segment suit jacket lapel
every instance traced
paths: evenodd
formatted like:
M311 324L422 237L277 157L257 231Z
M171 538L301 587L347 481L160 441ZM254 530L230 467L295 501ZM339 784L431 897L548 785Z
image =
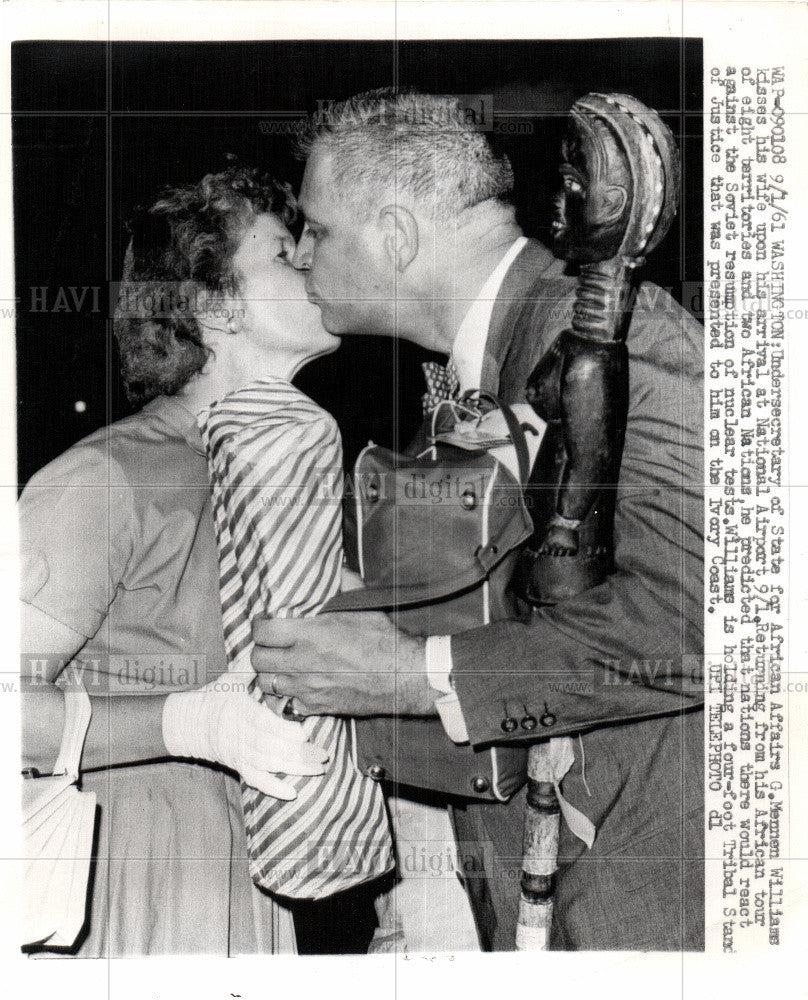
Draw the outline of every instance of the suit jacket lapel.
M481 389L495 393L499 390L500 376L517 330L517 320L525 305L527 295L537 279L556 263L550 251L534 240L530 240L518 255L506 274L493 310L484 353L481 381Z

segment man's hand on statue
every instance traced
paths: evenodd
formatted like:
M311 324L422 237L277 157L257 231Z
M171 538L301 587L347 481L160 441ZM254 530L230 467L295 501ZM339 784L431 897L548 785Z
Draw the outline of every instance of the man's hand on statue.
M253 623L254 647L252 661L261 690L281 697L292 698L291 710L300 715L330 714L356 717L378 715L435 715L434 691L429 684L425 659L425 640L401 633L384 613L377 612L339 612L303 619L280 619L258 618Z

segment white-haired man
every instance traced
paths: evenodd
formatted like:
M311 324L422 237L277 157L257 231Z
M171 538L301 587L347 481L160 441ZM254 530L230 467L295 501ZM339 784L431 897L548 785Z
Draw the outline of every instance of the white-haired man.
M631 369L629 412L616 514L616 570L601 587L523 620L499 622L458 635L420 639L400 633L383 613L333 614L306 621L257 621L254 663L266 689L294 696L302 710L360 716L441 714L451 738L485 746L503 740L535 741L537 718L544 736L581 736L563 791L567 800L593 822L598 834L589 849L563 823L552 946L567 949L697 949L703 947L702 758L700 696L688 682L690 666L701 650L701 424L702 330L662 290L646 285L638 298L627 340ZM497 392L507 402L519 401L535 363L568 323L575 281L541 244L523 238L508 197L514 181L507 158L497 156L451 98L381 91L334 105L315 124L303 143L308 160L299 199L307 222L294 259L330 333L398 336L452 357L462 389L479 388ZM475 803L452 807L458 840L478 843L486 877L466 880L482 947L501 951L514 948L524 791L506 805ZM661 662L665 677L629 664ZM406 755L406 725L398 753Z

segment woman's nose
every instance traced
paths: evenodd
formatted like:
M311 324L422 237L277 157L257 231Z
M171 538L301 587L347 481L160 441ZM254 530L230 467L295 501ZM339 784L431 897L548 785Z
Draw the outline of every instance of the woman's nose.
M300 239L296 246L292 260L293 267L298 270L310 270L311 258L310 242L304 234Z

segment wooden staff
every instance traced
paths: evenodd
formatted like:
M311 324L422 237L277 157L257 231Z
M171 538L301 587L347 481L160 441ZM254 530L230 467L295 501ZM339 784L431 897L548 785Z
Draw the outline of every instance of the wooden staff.
M553 911L553 898L557 865L560 821L560 809L552 778L552 768L550 758L550 740L531 746L528 756L528 775L522 871L520 877L520 897L516 935L516 949L520 951L531 950L547 950Z

